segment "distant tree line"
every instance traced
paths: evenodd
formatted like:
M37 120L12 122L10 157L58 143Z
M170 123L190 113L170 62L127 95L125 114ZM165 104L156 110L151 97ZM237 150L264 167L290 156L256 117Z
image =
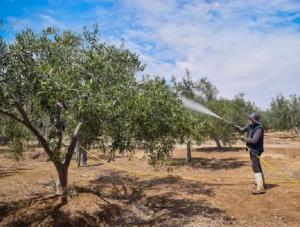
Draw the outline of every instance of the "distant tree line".
M273 130L281 130L292 131L296 133L300 133L300 96L295 95L291 95L287 97L281 94L280 94L275 98L273 99L270 106L268 110L262 112L262 115L267 128Z

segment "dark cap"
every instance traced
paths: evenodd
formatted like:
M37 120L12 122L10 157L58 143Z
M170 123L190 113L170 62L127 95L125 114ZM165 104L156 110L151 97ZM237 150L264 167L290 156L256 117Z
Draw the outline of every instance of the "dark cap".
M258 114L254 112L248 116L249 118L250 119L254 122L258 124L262 123L260 122L260 118Z

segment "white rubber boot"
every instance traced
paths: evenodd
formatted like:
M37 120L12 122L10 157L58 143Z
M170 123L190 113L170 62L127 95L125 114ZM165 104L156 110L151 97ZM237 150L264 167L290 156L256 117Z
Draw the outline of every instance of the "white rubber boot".
M264 188L266 189L265 178L264 173L262 171L262 176Z
M253 184L253 190L257 189L257 187L256 178L254 174L254 178L255 182ZM262 176L264 188L266 189L266 187L264 174L262 171Z
M256 194L261 194L265 193L265 189L264 184L263 174L261 173L255 173L254 176L255 174L255 179L257 186L256 191L255 191L251 194L258 195Z

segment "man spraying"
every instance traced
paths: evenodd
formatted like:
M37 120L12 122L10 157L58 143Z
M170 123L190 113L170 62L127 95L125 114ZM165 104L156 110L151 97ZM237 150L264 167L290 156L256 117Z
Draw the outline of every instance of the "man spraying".
M249 117L250 123L249 125L243 128L236 125L219 116L215 113L208 109L202 105L185 97L180 97L183 104L188 109L214 117L226 123L231 125L237 129L241 133L246 133L246 137L244 140L249 150L250 156L252 163L252 168L254 173L256 184L256 189L253 193L254 195L261 194L265 193L264 177L261 166L259 157L263 153L264 149L264 130L260 121L260 117L256 113L252 113Z
M256 195L265 193L265 186L264 177L261 166L259 157L263 153L264 149L264 130L260 121L260 117L255 113L252 113L249 117L250 123L249 125L243 128L238 126L233 126L236 128L242 133L246 133L246 137L244 140L249 150L250 156L250 158L252 162L252 168L254 173L256 184L256 189L252 194Z

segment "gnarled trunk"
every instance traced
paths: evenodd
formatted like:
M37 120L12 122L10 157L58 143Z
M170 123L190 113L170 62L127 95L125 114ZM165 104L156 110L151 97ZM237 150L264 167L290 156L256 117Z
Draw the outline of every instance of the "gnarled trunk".
M68 189L68 167L64 165L60 165L62 166L56 168L58 176L58 179L56 185L56 194L62 196L62 201L65 202L67 201Z
M61 163L61 160L57 159L57 156L54 151L49 145L49 142L39 130L39 129L35 127L30 120L28 116L21 103L16 103L15 106L19 113L21 117L9 112L6 110L0 109L0 114L5 115L18 122L22 124L33 133L36 137L40 145L43 147L49 158L54 164L58 174L57 189L57 194L62 195L62 202L67 202L67 198L68 172L68 168L70 164L72 156L74 152L78 139L79 132L83 122L79 122L71 138L71 141L64 159L63 163ZM64 127L59 127L59 135L58 137L59 141L58 146L58 150L60 150L62 143L62 139ZM59 108L61 108L62 103L58 103ZM60 116L59 119L60 121Z
M214 139L216 143L217 147L218 148L222 148L222 146L220 140L216 138L217 139Z
M64 159L63 163L54 162L58 174L57 189L56 194L62 195L62 202L65 203L67 202L68 188L67 189L68 183L68 169L73 155L77 145L79 131L82 125L82 122L80 122L74 131L71 141Z
M191 162L192 160L192 141L188 141L187 146L187 155L186 160L187 162Z

